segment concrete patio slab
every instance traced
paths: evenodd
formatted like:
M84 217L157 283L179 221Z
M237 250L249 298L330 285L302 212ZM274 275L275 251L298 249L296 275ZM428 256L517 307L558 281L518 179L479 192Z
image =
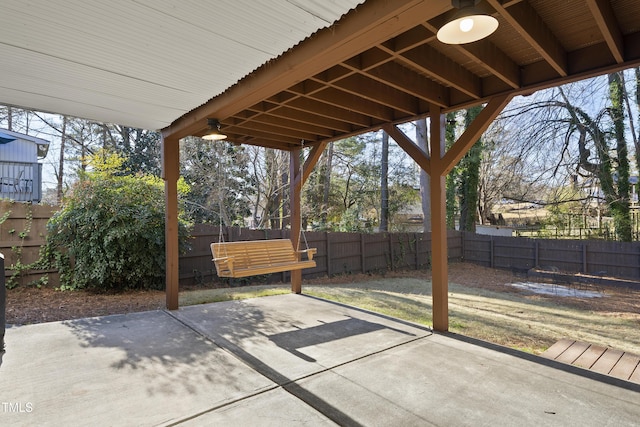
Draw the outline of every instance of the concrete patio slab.
M161 311L14 327L7 329L7 349L0 371L0 425L23 426L105 426L157 425L167 423L273 388L273 383L249 368L232 356Z
M301 295L290 294L275 297L250 299L197 306L185 307L171 314L216 343L227 349L272 380L281 385L298 379L432 334L429 329L348 307Z
M557 369L563 365L548 360L450 335L434 334L419 326L303 295L286 295L189 307L171 313L159 311L8 328L7 351L0 369L0 425L104 426L201 425L257 426L338 425L354 426L423 425L573 425L637 426L640 419L640 386L612 381L596 374L578 375L579 368Z
M637 426L640 421L640 394L615 387L529 361L458 341L453 338L436 334L432 337L395 348L372 356L353 364L346 364L330 371L301 380L299 386L326 403L348 414L352 424L371 426L406 425L462 426Z

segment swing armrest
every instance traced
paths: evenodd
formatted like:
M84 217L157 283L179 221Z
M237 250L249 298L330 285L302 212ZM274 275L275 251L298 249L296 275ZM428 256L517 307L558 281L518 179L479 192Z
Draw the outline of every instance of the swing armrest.
M221 264L225 264L230 272L234 272L233 271L234 256L229 256L225 257L213 258L213 262L217 264L219 261Z
M307 253L308 259L309 261L313 260L313 256L317 253L317 248L310 248L310 249L295 251L300 255L304 253Z

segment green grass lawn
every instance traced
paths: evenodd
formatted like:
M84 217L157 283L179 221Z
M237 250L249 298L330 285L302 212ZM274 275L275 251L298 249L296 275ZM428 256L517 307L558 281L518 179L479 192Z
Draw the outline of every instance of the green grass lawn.
M590 309L576 308L575 304L568 304L566 299L543 297L526 293L510 291L501 292L488 289L449 283L449 307L450 331L456 333L537 354L542 352L561 338L569 338L640 354L640 317L631 313L614 313ZM432 325L431 281L424 278L401 277L397 278L373 278L369 280L351 283L314 284L303 286L303 293L428 326ZM188 305L289 293L289 285L270 286L263 285L238 288L192 291L181 294L180 305ZM593 304L599 303L594 299Z

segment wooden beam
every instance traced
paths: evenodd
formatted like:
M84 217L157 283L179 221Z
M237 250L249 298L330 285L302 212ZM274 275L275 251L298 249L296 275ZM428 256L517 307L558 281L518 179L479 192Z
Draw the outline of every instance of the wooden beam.
M430 140L432 173L430 177L432 238L431 252L432 264L432 301L433 329L442 332L448 331L449 322L448 313L448 250L446 220L446 185L445 174L440 171L444 169L441 164L445 149L445 128L446 118L439 106L432 105L430 111L431 122L430 127Z
M311 151L303 166L303 172L301 176L301 187L305 184L312 172L329 142L324 141L312 147Z
M566 77L568 74L568 69L566 53L563 47L531 5L525 1L514 4L508 8L503 5L501 0L488 0L486 1L548 62L560 76Z
M477 64L490 72L512 88L517 89L520 85L520 73L519 66L512 60L501 50L487 39L484 39L477 42L451 46L469 58ZM452 14L445 14L430 22L426 22L424 25L430 32L437 33L437 29L446 23L452 16ZM492 9L483 11L488 14L496 13ZM485 3L485 9L488 9Z
M462 45L456 45L461 52L478 64L485 68L515 90L520 87L520 67L514 62L504 53L493 44L486 39L478 42Z
M330 83L332 86L352 94L377 103L403 112L408 115L414 115L418 114L418 103L414 95L411 95L405 91L401 91L382 83L377 80L361 74L354 74Z
M369 69L366 73L371 78L402 91L406 91L415 96L425 101L445 107L449 106L449 94L446 88L432 80L425 77L396 63L391 62L387 62L375 68Z
M445 83L476 99L481 98L482 94L480 78L433 48L426 45L422 45L403 53L400 57L404 62L437 80Z
M225 119L265 99L286 89L296 82L303 81L323 71L329 66L343 62L365 50L403 33L425 21L451 9L450 0L393 0L368 0L340 20L339 24L320 31L279 57L277 61L269 62L221 95L214 98L202 106L184 115L162 130L164 135L179 138L197 134L207 128L207 118Z
M399 53L412 49L420 45L426 44L436 39L437 28L429 26L425 26L423 21L423 25L417 26L384 43L384 46L394 52Z
M179 289L179 251L178 228L178 205L177 182L179 178L179 141L175 138L161 138L162 177L165 182L165 258L166 280L166 308L170 310L177 310L179 307L178 295Z
M492 98L466 130L446 153L439 164L443 169L436 172L443 175L448 174L451 170L475 143L509 102L511 99L511 95L503 95Z
M372 125L369 117L364 114L322 102L318 100L300 97L291 101L287 102L286 106L309 113L336 120L341 120L348 123L359 126L367 127Z
M610 1L604 0L587 0L587 3L599 28L603 35L608 47L617 63L621 63L624 62L624 40L612 8Z
M298 130L304 132L326 137L330 137L334 135L333 130L313 124L309 124L299 121L294 118L282 118L269 113L259 113L248 118L234 117L234 126L241 126L245 123L251 121L276 126L283 129Z
M353 129L350 124L342 120L321 116L309 112L296 109L285 106L277 106L276 108L266 111L265 114L281 118L287 120L295 120L295 121L324 127L333 130L331 131L345 132L349 132Z
M426 153L400 130L393 124L389 123L382 126L382 129L415 161L427 174L431 175L431 163L428 154Z
M308 96L311 98L342 109L348 111L359 113L369 118L375 118L382 121L393 121L393 109L391 108L366 99L360 95L356 95L349 93L330 87L326 87Z
M271 135L270 139L283 141L292 139L297 141L304 140L315 141L318 137L318 135L313 133L305 132L299 129L293 129L289 127L283 127L270 123L266 123L253 119L231 125L226 125L224 130L227 134L240 133L246 133L250 134L261 135L266 138L267 135Z

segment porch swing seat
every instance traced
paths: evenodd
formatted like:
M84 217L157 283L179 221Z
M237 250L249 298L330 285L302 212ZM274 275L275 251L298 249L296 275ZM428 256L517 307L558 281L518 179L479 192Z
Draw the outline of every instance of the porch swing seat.
M291 239L273 239L271 240L262 240L227 242L211 243L211 249L218 277L226 277L237 278L310 268L316 267L316 263L312 256L317 252L316 248L298 251L294 250ZM306 252L306 259L302 259Z

